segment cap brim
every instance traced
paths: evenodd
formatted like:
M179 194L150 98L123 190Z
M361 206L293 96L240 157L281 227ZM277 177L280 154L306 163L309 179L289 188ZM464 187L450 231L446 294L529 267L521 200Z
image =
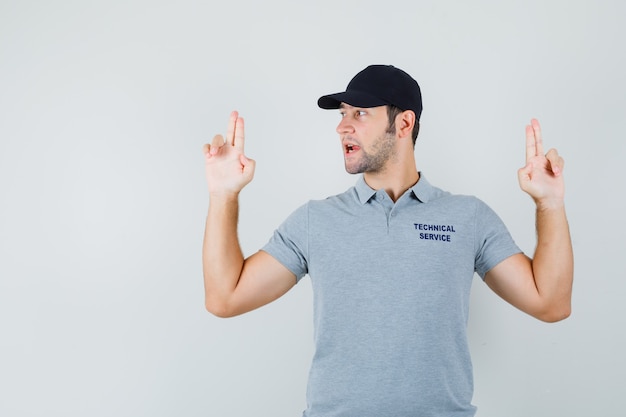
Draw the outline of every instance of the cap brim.
M367 93L356 91L347 91L323 96L318 99L318 106L323 109L338 109L342 103L346 103L352 106L367 108L385 105L389 104L379 98Z

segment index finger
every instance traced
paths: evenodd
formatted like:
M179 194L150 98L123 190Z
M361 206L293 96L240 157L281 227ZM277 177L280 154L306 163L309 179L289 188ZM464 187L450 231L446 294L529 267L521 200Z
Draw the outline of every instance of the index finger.
M526 126L526 157L527 161L531 158L543 155L544 152L543 147L543 142L541 132L541 128L539 123L537 119L532 119L531 124Z
M244 148L244 140L245 136L244 129L244 120L242 117L238 117L236 121L236 125L233 143L233 146L242 153Z
M232 111L230 115L225 142L225 144L233 145L234 143L234 138L236 131L236 124L238 117L238 112L236 111Z

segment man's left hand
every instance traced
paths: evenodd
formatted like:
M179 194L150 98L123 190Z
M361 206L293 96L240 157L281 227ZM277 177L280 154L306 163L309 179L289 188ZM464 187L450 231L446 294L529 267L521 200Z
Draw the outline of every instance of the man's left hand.
M518 177L520 188L531 196L539 208L555 208L562 207L564 198L564 183L562 173L564 164L564 160L558 153L556 149L551 149L544 155L540 124L536 119L532 119L531 124L526 126L526 165L522 168L518 170Z

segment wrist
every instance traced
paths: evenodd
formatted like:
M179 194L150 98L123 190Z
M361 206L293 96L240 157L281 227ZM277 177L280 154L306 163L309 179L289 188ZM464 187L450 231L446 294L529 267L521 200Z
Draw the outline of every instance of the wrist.
M224 190L216 191L209 190L209 200L213 202L225 202L225 203L234 201L238 201L239 191L228 191Z
M544 199L540 199L534 200L538 211L545 211L560 210L564 209L564 200L560 198L556 198L550 199L546 198Z

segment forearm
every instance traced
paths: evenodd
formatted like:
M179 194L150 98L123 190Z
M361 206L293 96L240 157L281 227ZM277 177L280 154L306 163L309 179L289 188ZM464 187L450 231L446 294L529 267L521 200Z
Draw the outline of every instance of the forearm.
M244 262L243 254L239 243L237 231L238 215L238 197L235 193L227 195L211 195L205 230L203 249L203 270L205 290L205 303L208 310L217 314L225 309L228 300L237 286Z
M570 314L573 276L573 253L568 224L563 204L544 206L538 203L536 215L537 239L537 247L532 262L533 273L538 293L542 300L548 315L558 319L566 317Z

